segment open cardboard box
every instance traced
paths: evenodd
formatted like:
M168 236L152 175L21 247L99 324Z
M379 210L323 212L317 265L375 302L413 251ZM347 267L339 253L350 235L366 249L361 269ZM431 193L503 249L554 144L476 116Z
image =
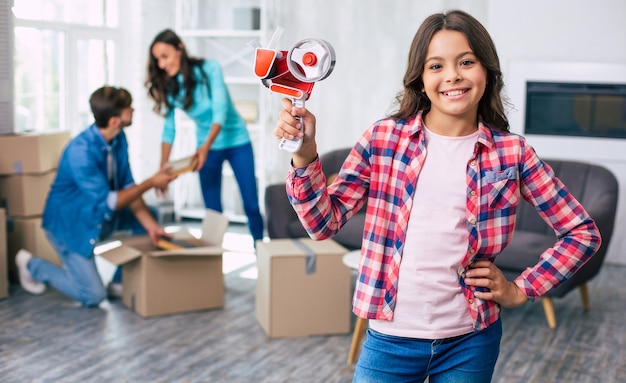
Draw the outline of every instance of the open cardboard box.
M147 236L139 236L129 237L103 244L96 248L95 253L116 265L122 265L122 304L142 317L147 317L224 307L224 279L222 269L223 238L228 226L228 220L225 216L208 209L202 223L202 236L196 239L191 233L184 229L174 233L174 237L188 241L195 241L199 246L192 248L185 248L170 250L162 250L153 245Z

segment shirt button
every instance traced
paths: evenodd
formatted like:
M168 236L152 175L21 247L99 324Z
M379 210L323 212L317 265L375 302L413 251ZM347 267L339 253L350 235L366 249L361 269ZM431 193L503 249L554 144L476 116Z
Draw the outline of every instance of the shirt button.
M475 225L476 224L476 220L473 218L471 219L469 220L471 221L469 221L471 225Z
M96 243L95 239L90 239L89 243L93 245Z
M475 303L474 302L474 300L470 298L469 300L468 298L468 303L471 304Z
M470 249L469 252L470 255L472 255L476 252L475 251L474 249Z
M470 193L471 196L476 196L477 192L476 194L476 191L472 190Z
M471 166L475 166L476 165L476 161L474 160L473 159L470 163Z

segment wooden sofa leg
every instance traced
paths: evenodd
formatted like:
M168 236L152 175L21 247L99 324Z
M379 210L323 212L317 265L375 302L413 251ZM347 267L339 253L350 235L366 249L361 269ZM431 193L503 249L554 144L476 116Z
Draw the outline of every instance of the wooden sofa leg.
M361 340L366 329L367 323L367 319L362 318L357 316L354 330L350 349L347 362L351 365L355 363L357 354L361 343Z
M579 289L581 296L583 307L585 311L589 311L590 307L589 298L588 285L589 284L585 283L581 285L580 284Z
M556 319L553 302L551 298L547 297L542 297L541 300L546 318L548 325L550 329L555 329L557 325Z

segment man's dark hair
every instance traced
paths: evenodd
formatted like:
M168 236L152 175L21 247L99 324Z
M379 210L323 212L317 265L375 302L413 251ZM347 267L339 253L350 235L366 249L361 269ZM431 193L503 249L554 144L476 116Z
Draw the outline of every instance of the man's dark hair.
M132 96L126 89L109 86L103 86L92 93L89 101L91 110L95 119L95 123L99 128L103 128L107 126L110 118L120 116L123 109L131 107L132 101Z

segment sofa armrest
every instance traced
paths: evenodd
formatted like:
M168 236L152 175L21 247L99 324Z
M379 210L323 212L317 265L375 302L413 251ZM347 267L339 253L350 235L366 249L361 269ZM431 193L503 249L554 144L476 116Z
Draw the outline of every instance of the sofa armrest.
M286 191L285 184L272 184L266 188L265 197L265 210L268 234L270 238L290 238L289 227L289 223L298 220L298 217L289 202Z

